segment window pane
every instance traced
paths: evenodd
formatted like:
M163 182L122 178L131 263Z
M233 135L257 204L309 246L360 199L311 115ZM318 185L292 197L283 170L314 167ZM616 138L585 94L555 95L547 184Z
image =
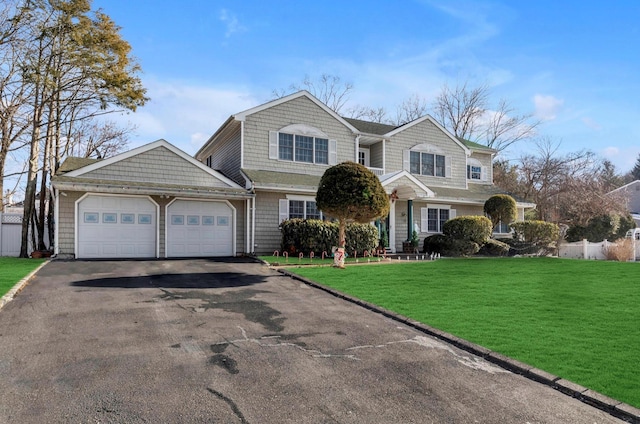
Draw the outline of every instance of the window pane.
M313 161L313 137L295 135L295 161L307 162L312 163Z
M481 167L475 166L470 166L470 179L474 179L479 180L481 179Z
M293 135L289 134L279 133L279 160L293 160Z
M438 232L438 209L433 209L429 208L428 211L428 223L427 227L429 232Z
M422 175L426 175L433 176L434 174L434 154L422 153Z
M449 218L450 209L440 209L439 212L440 221L439 225L440 231L442 231L443 225Z
M316 138L315 143L315 163L322 164L328 164L328 139Z
M290 219L297 218L304 218L304 211L305 213L304 206L305 201L300 201L290 200L289 205L289 217Z
M445 156L440 155L436 155L436 166L435 171L436 171L435 175L441 177L445 177Z
M420 174L420 153L418 152L412 152L414 151L410 152L410 173L415 174Z
M321 219L320 212L317 208L316 203L317 202L309 201L307 202L306 203L306 218L309 219Z

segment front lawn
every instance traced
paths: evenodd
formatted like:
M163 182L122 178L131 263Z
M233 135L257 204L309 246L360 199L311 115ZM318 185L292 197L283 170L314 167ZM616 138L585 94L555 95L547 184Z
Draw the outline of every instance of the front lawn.
M472 259L447 259L425 262L407 262L387 265L351 266L341 270L329 267L298 267L290 270L327 286L412 318L632 405L640 408L640 374L636 371L640 358L640 263L571 260L552 258L476 258Z
M41 259L31 259L7 257L0 257L0 297L4 296L13 286L35 269L45 260Z

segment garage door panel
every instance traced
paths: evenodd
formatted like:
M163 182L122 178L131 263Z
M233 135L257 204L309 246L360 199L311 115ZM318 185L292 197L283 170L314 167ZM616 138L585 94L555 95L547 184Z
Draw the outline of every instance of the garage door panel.
M78 248L77 257L82 258L151 258L156 256L156 223L157 209L154 203L145 197L125 197L90 195L79 202L78 211Z
M167 228L167 256L172 257L196 257L219 256L233 256L233 247L232 210L229 205L223 202L216 202L181 200L177 200L168 207L167 215L169 216Z

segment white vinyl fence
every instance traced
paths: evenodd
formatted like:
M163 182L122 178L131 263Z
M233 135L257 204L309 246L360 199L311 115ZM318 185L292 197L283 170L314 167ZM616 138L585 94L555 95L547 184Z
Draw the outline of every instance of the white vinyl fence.
M18 257L20 253L22 224L22 214L10 213L4 213L0 212L0 256L5 256ZM28 251L29 253L35 249L31 245L31 241ZM48 240L48 232L45 227L45 240Z
M589 242L585 239L578 242L560 244L558 250L558 256L562 258L591 259L601 260L606 259L605 252L608 246L615 244L606 240L602 242L595 243ZM635 250L635 260L640 260L640 240L634 240Z

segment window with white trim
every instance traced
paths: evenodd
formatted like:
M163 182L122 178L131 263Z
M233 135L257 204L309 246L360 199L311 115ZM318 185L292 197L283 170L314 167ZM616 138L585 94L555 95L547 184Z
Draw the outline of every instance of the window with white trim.
M444 223L448 220L456 216L456 210L446 205L429 205L425 208L421 208L421 232L426 233L441 233Z
M337 144L336 140L330 140L326 134L316 128L303 124L293 124L283 128L279 131L269 131L269 159L325 165L335 165L337 162Z
M445 176L445 156L434 154L415 151L410 151L410 172L414 174L443 177Z
M445 153L441 148L425 143L413 147L409 150L403 151L403 169L410 172L411 174L436 177L451 177L451 157L445 155Z
M467 180L474 181L485 181L489 178L488 173L488 168L481 163L478 159L474 158L467 158L467 164L466 168L467 176Z
M279 204L279 221L281 222L284 220L297 218L304 219L316 219L323 220L323 215L318 209L315 200L311 200L300 198L293 198L291 199L280 199Z
M467 165L467 179L476 180L481 180L482 178L482 167L480 166L471 165Z

